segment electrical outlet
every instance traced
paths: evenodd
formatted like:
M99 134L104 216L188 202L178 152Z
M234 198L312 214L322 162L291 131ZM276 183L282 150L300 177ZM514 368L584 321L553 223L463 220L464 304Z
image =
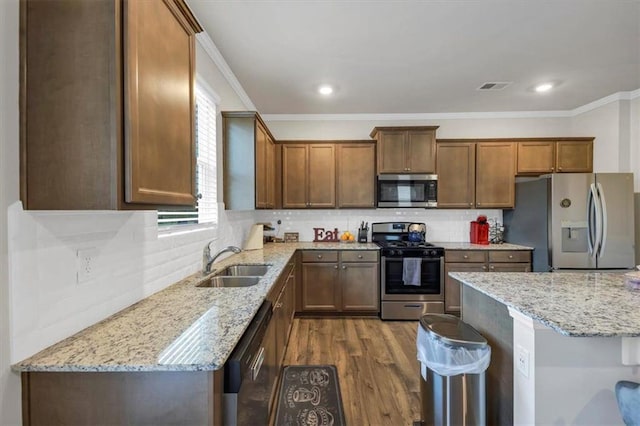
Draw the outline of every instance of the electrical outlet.
M526 349L519 345L517 345L516 357L516 363L518 371L525 377L529 379L529 353Z
M78 249L76 253L77 261L77 283L80 284L88 281L93 279L95 271L95 262L97 255L97 249L93 247L88 248Z

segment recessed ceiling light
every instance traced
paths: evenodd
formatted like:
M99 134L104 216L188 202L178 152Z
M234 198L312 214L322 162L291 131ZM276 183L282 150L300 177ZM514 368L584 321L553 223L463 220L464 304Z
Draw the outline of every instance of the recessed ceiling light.
M333 89L331 86L327 85L324 85L319 87L318 92L323 95L329 95L333 93Z
M544 83L535 87L536 92L546 92L553 88L553 84L549 83Z

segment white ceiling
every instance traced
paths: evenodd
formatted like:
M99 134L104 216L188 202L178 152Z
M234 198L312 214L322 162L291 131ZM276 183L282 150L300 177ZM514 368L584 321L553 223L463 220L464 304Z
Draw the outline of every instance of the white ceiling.
M398 0L394 1L372 0L186 0L261 114L423 113L523 111L551 111L570 110L618 92L640 89L640 0ZM513 82L502 91L476 91L484 82ZM552 80L558 86L551 93L539 94L531 90L535 84ZM322 83L334 84L336 91L330 98L320 96L315 89Z

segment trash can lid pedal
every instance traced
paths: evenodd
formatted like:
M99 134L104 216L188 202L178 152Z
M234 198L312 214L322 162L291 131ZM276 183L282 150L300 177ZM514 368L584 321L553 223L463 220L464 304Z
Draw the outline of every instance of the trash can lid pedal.
M471 326L455 316L447 314L425 314L420 319L420 324L423 329L435 338L448 345L465 347L471 349L481 348L487 345L486 339Z

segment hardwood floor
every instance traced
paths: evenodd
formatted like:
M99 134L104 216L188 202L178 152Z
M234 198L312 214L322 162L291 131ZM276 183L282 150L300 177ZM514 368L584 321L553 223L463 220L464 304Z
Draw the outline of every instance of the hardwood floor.
M333 364L337 367L347 425L410 425L420 418L420 370L416 355L416 336L418 321L382 321L376 318L331 318L321 319L295 318L284 362L287 365L320 364Z

